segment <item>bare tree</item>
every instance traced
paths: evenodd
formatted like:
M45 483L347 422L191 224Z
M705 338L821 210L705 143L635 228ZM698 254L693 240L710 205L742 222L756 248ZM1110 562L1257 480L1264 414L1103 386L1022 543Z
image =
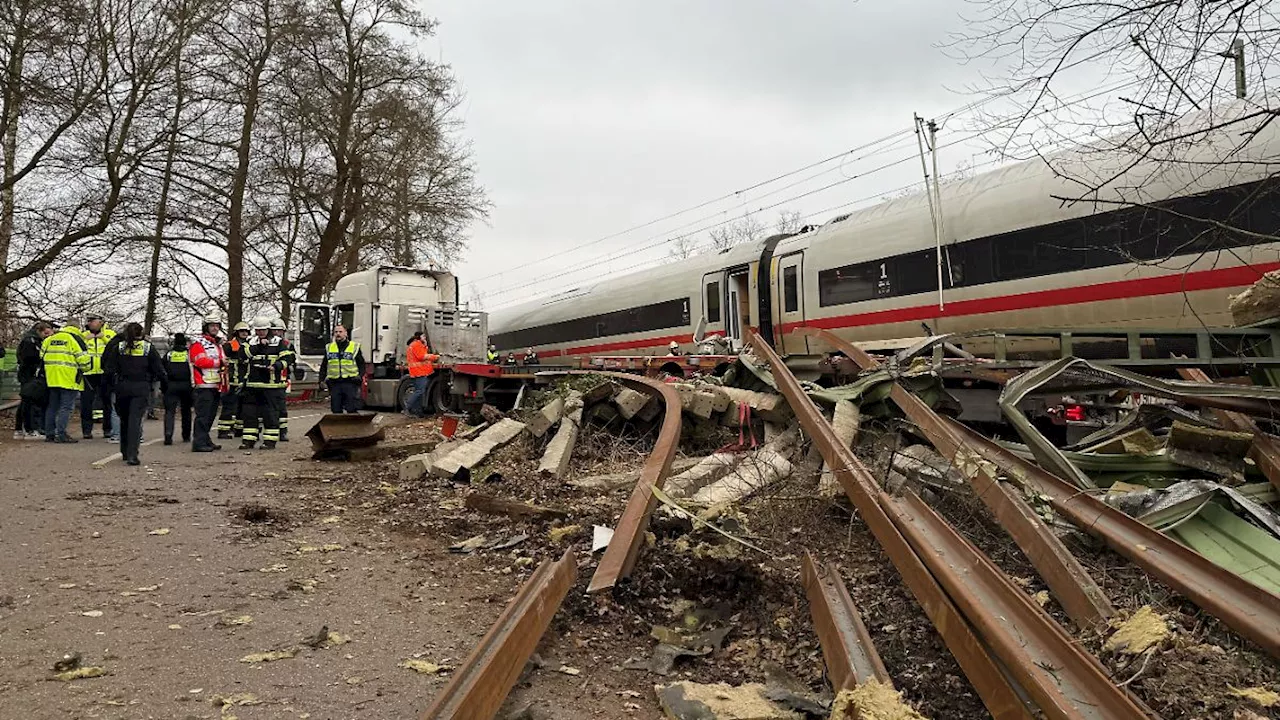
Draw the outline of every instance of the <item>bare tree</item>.
M668 254L670 258L682 260L694 256L699 248L690 235L681 235L671 239Z
M715 250L722 250L738 244L757 241L764 238L766 231L766 227L754 214L746 213L741 219L712 228L708 233L709 246Z
M798 232L803 226L803 215L798 210L790 209L783 209L779 211L777 219L775 223L775 231L778 233L788 234Z

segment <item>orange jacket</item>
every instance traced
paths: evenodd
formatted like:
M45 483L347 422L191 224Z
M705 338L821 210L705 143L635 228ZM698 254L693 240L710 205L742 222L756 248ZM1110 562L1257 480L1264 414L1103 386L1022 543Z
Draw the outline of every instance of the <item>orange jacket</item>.
M421 377L431 375L434 371L434 361L439 360L439 355L430 353L426 343L419 339L409 345L407 351L407 358L410 377Z

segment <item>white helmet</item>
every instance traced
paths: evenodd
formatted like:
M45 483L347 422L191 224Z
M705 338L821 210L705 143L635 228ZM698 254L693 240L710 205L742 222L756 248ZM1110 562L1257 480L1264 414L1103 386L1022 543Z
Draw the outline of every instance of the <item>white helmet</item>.
M272 330L282 330L286 329L284 321L280 316L275 316L270 322L268 328Z
M252 322L253 327L255 330L260 329L267 329L270 327L271 319L266 316L255 316Z

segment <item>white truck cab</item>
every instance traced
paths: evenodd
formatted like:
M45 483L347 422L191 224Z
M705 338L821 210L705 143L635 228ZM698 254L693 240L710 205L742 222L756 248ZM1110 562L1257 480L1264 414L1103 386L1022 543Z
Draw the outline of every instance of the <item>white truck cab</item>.
M299 359L318 368L336 325L341 324L347 328L350 338L361 346L369 368L367 403L371 406L395 408L401 406L407 389L407 373L403 371L406 347L414 332L422 331L432 352L441 356L440 364L483 361L487 345L487 314L461 308L458 301L459 289L457 278L450 272L432 267L422 268L381 266L347 275L337 281L328 304L298 303L294 339Z

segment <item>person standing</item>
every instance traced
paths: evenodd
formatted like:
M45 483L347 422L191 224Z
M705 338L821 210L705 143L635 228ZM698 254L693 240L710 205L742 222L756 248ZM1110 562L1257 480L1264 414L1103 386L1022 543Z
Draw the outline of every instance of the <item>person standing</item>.
M420 417L425 417L427 410L425 399L431 376L434 372L434 362L439 360L439 355L431 354L421 332L415 332L408 345L406 353L407 364L413 387L413 393L408 402L406 413Z
M320 382L327 385L330 395L331 413L354 413L359 411L360 393L366 365L359 343L348 340L347 328L339 324L335 329L332 342L327 345L326 352L319 369Z
M210 452L221 449L220 445L215 444L210 436L218 411L220 397L228 382L225 373L226 364L220 339L221 323L212 317L204 319L200 336L188 347L188 358L192 375L193 402L195 414L192 438L192 452Z
M537 365L541 364L539 358L533 348L528 348L523 360L523 365L528 366Z
M283 395L287 379L287 364L282 355L284 350L281 338L272 335L270 329L264 325L271 324L263 318L263 324L255 319L255 336L248 344L247 373L243 398L244 422L241 450L253 450L261 436L263 449L275 449L280 433L275 394Z
M93 362L79 328L70 323L44 339L42 343L44 370L49 391L44 424L46 442L75 443L79 441L68 435L67 430L73 408L84 390L84 372L92 366Z
M32 440L44 439L44 415L48 397L47 386L42 385L43 364L41 347L43 340L52 334L53 330L49 323L39 320L23 336L17 348L17 376L20 386L20 401L15 421L15 439ZM44 401L39 400L39 395L43 395ZM41 391L36 385L46 388Z
M228 379L226 392L221 396L221 415L219 419L217 435L218 439L232 439L236 434L236 430L243 430L243 421L240 416L241 396L243 388L247 350L246 346L250 333L249 325L242 321L234 326L231 336L222 347L226 358Z
M143 419L153 383L159 382L167 392L168 375L159 353L149 341L145 340L143 327L137 322L126 324L123 333L114 337L103 354L103 380L115 398L115 407L119 421L118 433L121 454L127 465L140 466L139 454Z
M192 374L188 359L189 341L184 333L174 333L172 340L172 348L164 357L167 379L167 386L164 392L164 445L172 445L178 411L181 410L181 438L184 443L191 442L193 401Z
M82 335L86 348L92 359L92 364L84 374L84 388L80 400L80 416L82 435L84 439L92 439L94 423L101 421L103 434L108 441L115 441L119 437L110 393L103 383L104 368L102 362L102 357L107 346L116 334L106 323L104 317L97 313L88 313L86 317L86 324Z
M280 358L285 362L284 385L269 394L269 398L275 405L280 429L279 438L280 442L288 442L288 417L287 394L296 370L296 354L292 345L286 337L286 328L283 319L277 315L270 323L271 336L279 339L281 348Z

